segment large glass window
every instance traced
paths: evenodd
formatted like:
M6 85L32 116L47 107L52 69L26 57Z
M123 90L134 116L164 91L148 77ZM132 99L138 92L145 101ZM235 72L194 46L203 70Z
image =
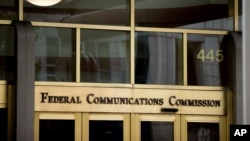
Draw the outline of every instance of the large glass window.
M229 15L229 0L181 0L135 0L135 22L136 26L157 27L180 28L204 29L214 29L233 30L233 19Z
M182 84L182 68L183 64L182 62L183 58L182 35L177 33L168 33L146 32L137 32L136 37L136 48L135 52L136 56L135 63L135 83L140 84L159 84L178 85Z
M105 0L101 1L95 0L63 0L57 4L52 6L37 6L32 4L25 0L18 4L19 0L2 0L0 4L0 20L4 19L4 24L10 24L8 20L15 20L19 19L27 21L32 21L36 37L35 46L35 77L36 81L49 81L72 82L84 82L107 83L127 83L134 82L138 84L181 85L216 86L224 86L225 76L222 75L221 68L226 56L224 50L221 49L222 35L205 35L191 34L189 32L196 33L201 31L192 29L213 30L233 30L234 18L232 15L233 0L195 0L183 1L161 0L136 0L131 4L129 0ZM0 25L0 80L13 80L16 65L5 65L15 63L14 54L14 41L14 33L10 26ZM234 10L239 10L239 25L241 25L241 0L239 2L239 8ZM56 28L54 23L77 23L79 24L60 24L60 28ZM133 31L136 30L135 37L135 43L131 43L130 37L134 37ZM131 21L135 23L135 29L129 29ZM186 47L187 42L187 64L184 52ZM76 34L76 28L80 28L81 34ZM76 52L77 48L80 44L80 52ZM135 71L132 74L134 80L131 80L131 71ZM131 60L135 64L131 69ZM115 26L98 26L100 25L117 25ZM17 6L24 6L19 9L19 14ZM186 41L186 33L188 36L188 41ZM185 30L179 30L179 28L185 28ZM181 37L184 32L185 38ZM152 27L163 27L161 28L150 28ZM84 25L86 24L96 24L94 25ZM158 31L164 28L164 31ZM77 57L80 53L80 59Z
M72 62L76 62L75 55L75 38L74 33L75 33L73 29L64 28L36 27L35 26L34 30L36 34L35 49L35 79L38 81L60 81L65 82L63 81L70 82L75 81L75 63Z
M81 71L81 82L92 82L113 83L130 83L130 62L129 36L129 32L121 31L96 30L88 30L83 29L81 32L81 67L80 65Z
M228 46L222 46L222 40L224 36L222 35L217 35L195 34L188 34L188 85L192 85L213 86L221 86L226 85L227 77L229 71L230 73L230 68L223 66L226 62L225 61L231 58L228 58L226 50L228 49Z
M0 25L0 80L14 80L14 76L16 68L16 65L14 65L16 61L15 62L14 51L14 32L14 28L11 26L4 25ZM8 65L11 64L13 65Z
M0 5L0 20L17 20L18 18L17 14L18 8L18 4L17 0L1 0Z
M59 22L66 23L78 23L91 24L114 25L129 25L130 21L130 6L129 0L73 0L64 0L59 3L53 6L47 7L41 7L33 5L25 1L24 4L24 20L33 21Z

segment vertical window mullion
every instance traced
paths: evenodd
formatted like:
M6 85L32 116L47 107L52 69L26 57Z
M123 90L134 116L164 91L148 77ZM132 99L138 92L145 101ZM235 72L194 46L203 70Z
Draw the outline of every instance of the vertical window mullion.
M233 7L234 15L234 31L239 31L239 1L238 0L234 0L234 9Z
M188 72L187 59L187 54L188 56L187 51L187 33L183 33L183 84L184 86L188 85L187 74L188 74L187 70Z
M130 54L131 52L130 59L130 82L131 84L135 84L135 0L130 0L130 28L131 26L130 35Z
M80 71L80 57L81 59L80 52L80 39L81 33L80 28L76 28L76 67L75 65L76 69L76 82L78 82L79 84L80 80L80 74L81 76Z
M24 1L25 0L19 0L18 7L18 19L21 21L23 21L24 17L23 14L24 16L24 3L23 5Z

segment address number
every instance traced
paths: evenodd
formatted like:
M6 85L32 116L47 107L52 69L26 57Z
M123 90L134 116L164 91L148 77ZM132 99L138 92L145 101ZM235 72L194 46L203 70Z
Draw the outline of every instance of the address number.
M207 60L221 62L224 60L223 50L216 50L212 49L207 52L206 53L204 49L201 49L197 55L197 59L199 59L203 61Z

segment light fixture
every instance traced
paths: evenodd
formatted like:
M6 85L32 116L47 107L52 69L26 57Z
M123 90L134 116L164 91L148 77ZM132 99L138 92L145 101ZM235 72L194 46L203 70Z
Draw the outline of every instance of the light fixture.
M56 4L60 2L62 0L25 0L32 4L39 6L51 6Z

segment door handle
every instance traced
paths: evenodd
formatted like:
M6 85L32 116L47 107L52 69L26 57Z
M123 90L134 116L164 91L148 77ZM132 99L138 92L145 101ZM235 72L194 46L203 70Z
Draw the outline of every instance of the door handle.
M178 109L176 108L161 108L161 112L178 112Z

